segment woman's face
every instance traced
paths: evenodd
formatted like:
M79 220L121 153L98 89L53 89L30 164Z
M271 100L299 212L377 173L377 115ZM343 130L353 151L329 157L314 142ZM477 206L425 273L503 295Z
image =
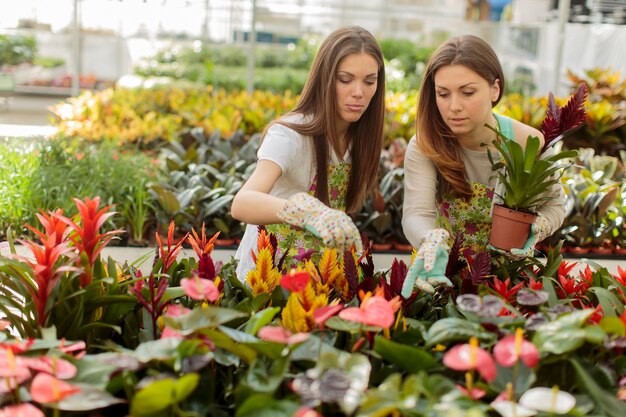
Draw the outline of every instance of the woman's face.
M456 136L480 139L479 136L484 134L484 123L492 124L492 103L497 100L500 90L498 80L492 85L477 73L465 66L459 65L451 65L440 68L434 75L435 92L437 106L442 118Z
M365 53L355 53L347 56L340 61L336 75L336 104L338 121L340 125L345 123L346 127L351 123L358 121L366 110L377 89L378 67L378 63L374 57Z

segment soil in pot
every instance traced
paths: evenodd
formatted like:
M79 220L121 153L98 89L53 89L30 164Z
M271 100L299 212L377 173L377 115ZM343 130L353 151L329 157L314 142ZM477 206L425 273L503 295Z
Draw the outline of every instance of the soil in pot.
M490 244L496 248L507 251L513 248L522 248L526 242L530 233L530 226L534 223L536 216L531 214L513 210L499 205L494 205L493 210L493 218L490 239Z

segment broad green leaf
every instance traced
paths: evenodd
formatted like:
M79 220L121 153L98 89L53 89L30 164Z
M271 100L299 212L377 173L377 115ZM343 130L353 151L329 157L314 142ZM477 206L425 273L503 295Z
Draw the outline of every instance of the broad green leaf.
M292 417L295 412L300 406L298 403L286 400L277 400L269 395L257 394L249 397L238 407L235 413L235 417Z
M593 310L578 310L570 313L558 318L552 322L546 323L538 327L532 341L541 352L547 352L555 354L560 354L573 351L582 346L586 339L587 335L583 328L587 319L591 316Z
M361 323L345 320L337 316L333 316L327 320L324 324L326 327L334 330L348 332L353 334L367 331L374 332L378 332L382 331L382 327L372 326L367 326Z
M483 327L478 323L474 323L460 318L444 318L433 323L425 335L426 347L431 347L440 344L446 345L452 342L465 341L472 337L475 337L482 341L489 343L495 342L496 337L493 333L485 331Z
M174 394L176 401L180 402L187 398L195 389L198 385L200 377L197 373L188 373L179 378L175 383L174 390Z
M172 359L175 357L180 341L174 338L164 338L156 340L142 343L136 348L134 355L140 362L147 363L153 360L160 360L167 361Z
M67 411L88 411L108 407L112 405L124 403L125 401L112 395L104 389L100 389L91 385L85 384L71 384L80 388L80 392L65 398L55 405L57 409Z
M402 369L410 373L416 373L422 370L428 370L438 366L438 361L426 351L422 349L407 345L400 344L379 336L375 338L374 349L382 358L389 362L398 366Z
M246 324L245 331L250 334L255 335L257 334L258 330L264 326L269 324L273 319L280 311L280 307L269 307L256 313L250 318Z
M186 314L176 317L164 317L164 320L167 325L177 330L184 335L189 335L203 329L211 328L215 328L222 324L228 323L233 320L246 317L247 314L237 310L226 308L213 306L209 306L205 308L197 308Z
M601 414L610 417L621 417L626 416L626 404L616 399L614 395L611 395L600 387L590 375L582 364L575 358L569 360L573 365L578 377L580 387L586 390L588 394L592 397L598 407L605 413Z
M137 392L133 399L130 414L134 417L140 417L144 416L149 417L157 414L166 410L175 403L175 380L171 378L165 378L151 383Z
M602 329L607 333L623 337L626 336L626 326L620 318L616 317L603 317L599 324Z
M252 349L244 344L238 343L231 338L229 336L218 330L211 329L203 331L211 340L215 345L234 354L249 364L253 362L257 355L256 351Z

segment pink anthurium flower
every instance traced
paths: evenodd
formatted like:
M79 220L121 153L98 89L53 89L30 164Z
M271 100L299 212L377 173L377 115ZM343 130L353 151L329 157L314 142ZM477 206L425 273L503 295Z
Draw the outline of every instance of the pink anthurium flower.
M346 308L339 312L339 317L345 320L352 321L378 327L387 328L391 327L395 321L395 313L399 308L401 304L398 295L391 300L386 300L384 296L384 290L378 287L373 295L369 292L364 295L360 307L352 307Z
M207 279L203 279L195 275L193 278L183 278L180 283L186 295L195 300L206 300L211 302L217 300L220 294L213 281Z
M318 326L322 327L327 320L341 311L345 307L339 303L334 305L330 305L316 309L313 314L315 322Z
M0 409L0 417L45 417L44 413L39 409L33 405L29 403L22 403L22 404L7 406Z
M323 417L323 416L313 409L308 407L303 406L299 408L298 408L293 415L293 417Z
M69 379L74 377L77 372L76 366L66 360L60 358L43 356L45 357L33 358L24 358L28 367L33 370L47 373L53 375L57 378L62 379Z
M283 327L277 326L263 326L258 332L257 336L263 340L275 342L290 345L296 344L306 340L311 336L307 333L299 333L293 334L287 329Z
M497 363L505 367L511 367L514 365L521 359L524 364L529 368L533 368L538 364L540 354L535 345L523 338L523 331L521 328L517 328L515 334L506 336L497 343L494 348L493 353Z
M31 383L30 390L31 398L38 403L45 403L58 402L69 396L80 392L80 388L79 388L45 373L38 373L33 379Z
M443 363L450 368L459 371L477 370L485 381L491 382L496 378L497 370L494 360L490 353L478 346L478 341L475 337L471 337L470 343L466 344L457 345L450 349L443 357Z
M280 281L280 285L285 289L291 292L299 292L305 289L310 279L309 273L304 271L298 271L293 269L283 276Z

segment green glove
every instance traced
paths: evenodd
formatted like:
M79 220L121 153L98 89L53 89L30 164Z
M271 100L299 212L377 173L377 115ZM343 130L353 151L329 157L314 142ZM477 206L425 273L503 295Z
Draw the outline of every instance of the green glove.
M449 254L449 248L447 244L449 233L444 229L434 229L426 235L406 276L403 286L401 294L405 298L409 298L415 287L423 291L431 293L435 291L435 286L452 286L451 282L445 275Z
M524 258L532 256L534 252L535 245L550 235L550 226L547 220L543 216L539 215L533 224L531 225L530 234L527 240L522 248L512 248L510 251L514 256Z
M320 237L326 246L334 247L341 251L348 250L353 246L357 252L362 252L363 248L360 233L350 217L342 211L330 208L314 197L304 192L293 195L289 198L277 216L286 223L303 228Z

